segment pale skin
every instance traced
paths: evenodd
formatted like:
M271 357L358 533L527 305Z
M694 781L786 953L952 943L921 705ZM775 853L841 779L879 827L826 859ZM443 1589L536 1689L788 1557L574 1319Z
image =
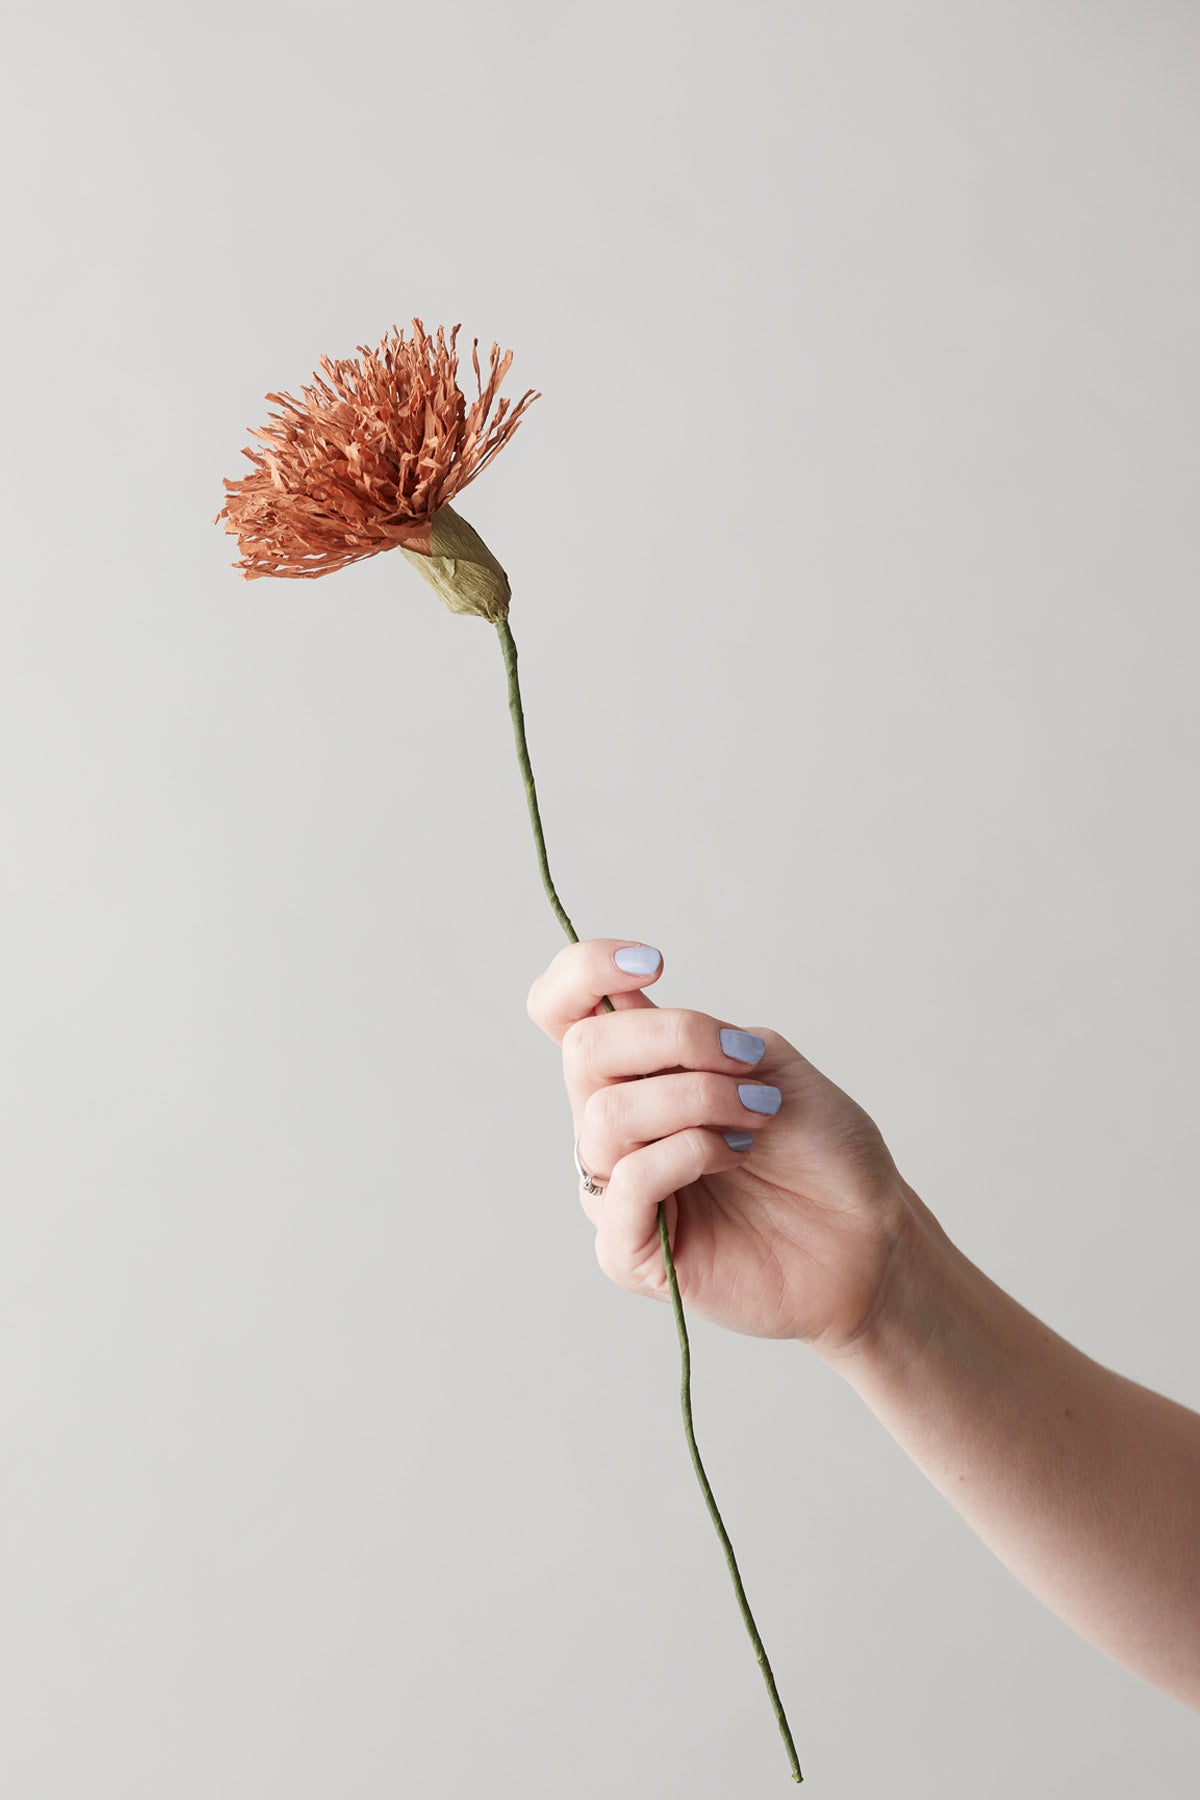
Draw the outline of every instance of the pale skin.
M579 1196L594 1226L599 1266L620 1287L668 1301L656 1218L663 1201L684 1309L747 1335L801 1341L839 1373L979 1536L1030 1591L1104 1654L1185 1703L1200 1710L1200 1415L1101 1366L1030 1314L961 1254L899 1171L871 1118L776 1032L685 1009L658 1007L646 991L663 972L623 973L613 955L637 940L599 939L566 946L529 989L528 1014L560 1047L580 1160L605 1192ZM756 1061L725 1055L720 1029L752 1033L765 1047ZM731 1149L724 1133L753 1135L750 1149Z

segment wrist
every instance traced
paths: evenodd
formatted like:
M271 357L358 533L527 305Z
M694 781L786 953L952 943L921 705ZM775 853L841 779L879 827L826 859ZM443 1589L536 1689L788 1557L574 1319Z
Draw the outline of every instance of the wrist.
M911 1377L934 1351L958 1333L972 1310L973 1284L983 1278L955 1246L921 1198L901 1179L891 1216L888 1258L871 1306L852 1335L837 1342L817 1340L812 1346L827 1364L862 1393L881 1384L891 1385Z

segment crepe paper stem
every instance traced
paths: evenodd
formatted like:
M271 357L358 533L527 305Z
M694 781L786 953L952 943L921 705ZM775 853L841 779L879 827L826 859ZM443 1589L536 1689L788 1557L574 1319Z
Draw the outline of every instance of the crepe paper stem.
M505 619L496 623L508 680L508 695L518 758L522 774L536 845L542 882L553 909L569 940L574 944L580 940L558 897L550 873L543 829L537 800L535 782L527 745L517 666L517 648L509 625ZM604 1002L609 1011L614 1010L605 995Z
M691 1459L703 1497L726 1557L738 1605L764 1679L788 1757L792 1777L798 1784L803 1779L787 1718L779 1696L771 1665L748 1602L732 1544L719 1510L699 1452L693 1424L690 1387L691 1371L690 1345L669 1236L664 1202L659 1203L657 1213L660 1244L681 1351L681 1403L685 1432ZM578 936L557 894L551 876L532 767L528 750L518 677L516 644L506 618L496 623L508 679L508 693L517 751L536 845L542 881L550 903L570 942L578 943ZM600 1001L608 1012L616 1010L607 994Z
M679 1339L681 1356L681 1404L687 1441L697 1479L724 1550L739 1608L758 1661L787 1753L793 1779L799 1784L803 1779L789 1725L777 1688L768 1656L755 1622L745 1591L732 1544L718 1508L700 1456L693 1425L690 1385L690 1344L670 1244L664 1205L660 1202L658 1210L659 1235Z

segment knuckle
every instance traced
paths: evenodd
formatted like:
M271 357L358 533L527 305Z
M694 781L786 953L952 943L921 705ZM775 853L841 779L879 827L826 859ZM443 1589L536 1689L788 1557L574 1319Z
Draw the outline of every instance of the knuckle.
M595 1019L585 1018L576 1021L567 1028L562 1039L562 1052L565 1069L570 1073L578 1072L586 1068L593 1056Z
M727 1091L724 1078L705 1071L695 1071L688 1076L686 1087L686 1105L688 1112L699 1118L707 1118L727 1106Z
M687 1066L693 1059L693 1047L694 1037L689 1024L690 1014L682 1009L676 1009L667 1016L667 1033L669 1041L669 1050L677 1066Z
M611 1263L610 1247L605 1233L601 1228L596 1235L594 1246L597 1263L603 1273L611 1279L615 1279Z
M714 1046L714 1021L706 1014L692 1010L680 1011L676 1031L676 1043L677 1061L681 1066L690 1067L705 1060L712 1055Z
M623 1084L616 1084L598 1089L589 1096L584 1106L584 1118L589 1128L597 1135L619 1135L627 1107Z
M620 1287L627 1288L631 1286L630 1270L622 1257L617 1255L607 1233L601 1228L597 1233L595 1244L595 1250L597 1262L603 1274L610 1280Z
M704 1131L697 1127L691 1127L681 1134L682 1143L681 1148L685 1169L689 1181L694 1181L707 1170L710 1154L710 1143Z
M660 1251L656 1246L655 1250L633 1269L629 1285L646 1297L663 1298L668 1285Z
M556 974L562 974L579 955L584 947L577 942L567 942L556 953L548 966L548 972L552 971Z

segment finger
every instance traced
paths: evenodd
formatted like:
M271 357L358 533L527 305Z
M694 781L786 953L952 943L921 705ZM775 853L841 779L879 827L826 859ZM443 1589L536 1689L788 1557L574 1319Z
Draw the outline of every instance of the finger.
M668 1232L673 1235L677 1210L672 1197L704 1175L726 1172L745 1157L727 1144L721 1133L693 1127L640 1148L623 1158L616 1168L603 1196L598 1200L596 1254L601 1270L614 1281L630 1290L663 1295L667 1286L656 1213L660 1202L666 1201Z
M680 1133L693 1126L721 1131L742 1132L767 1125L780 1108L782 1097L779 1087L762 1082L738 1081L735 1077L688 1070L603 1086L589 1098L577 1123L579 1160L599 1180L604 1182L625 1156L645 1144Z
M585 1104L595 1091L615 1081L680 1068L728 1074L753 1070L758 1077L771 1065L772 1034L751 1033L693 1009L655 1007L608 1014L603 1012L580 1019L568 1027L562 1039L564 1076L574 1115L581 1118Z
M526 1004L530 1018L557 1043L571 1024L595 1012L606 995L617 1009L654 1005L640 990L660 978L664 962L658 949L634 941L598 939L566 945L531 986Z

